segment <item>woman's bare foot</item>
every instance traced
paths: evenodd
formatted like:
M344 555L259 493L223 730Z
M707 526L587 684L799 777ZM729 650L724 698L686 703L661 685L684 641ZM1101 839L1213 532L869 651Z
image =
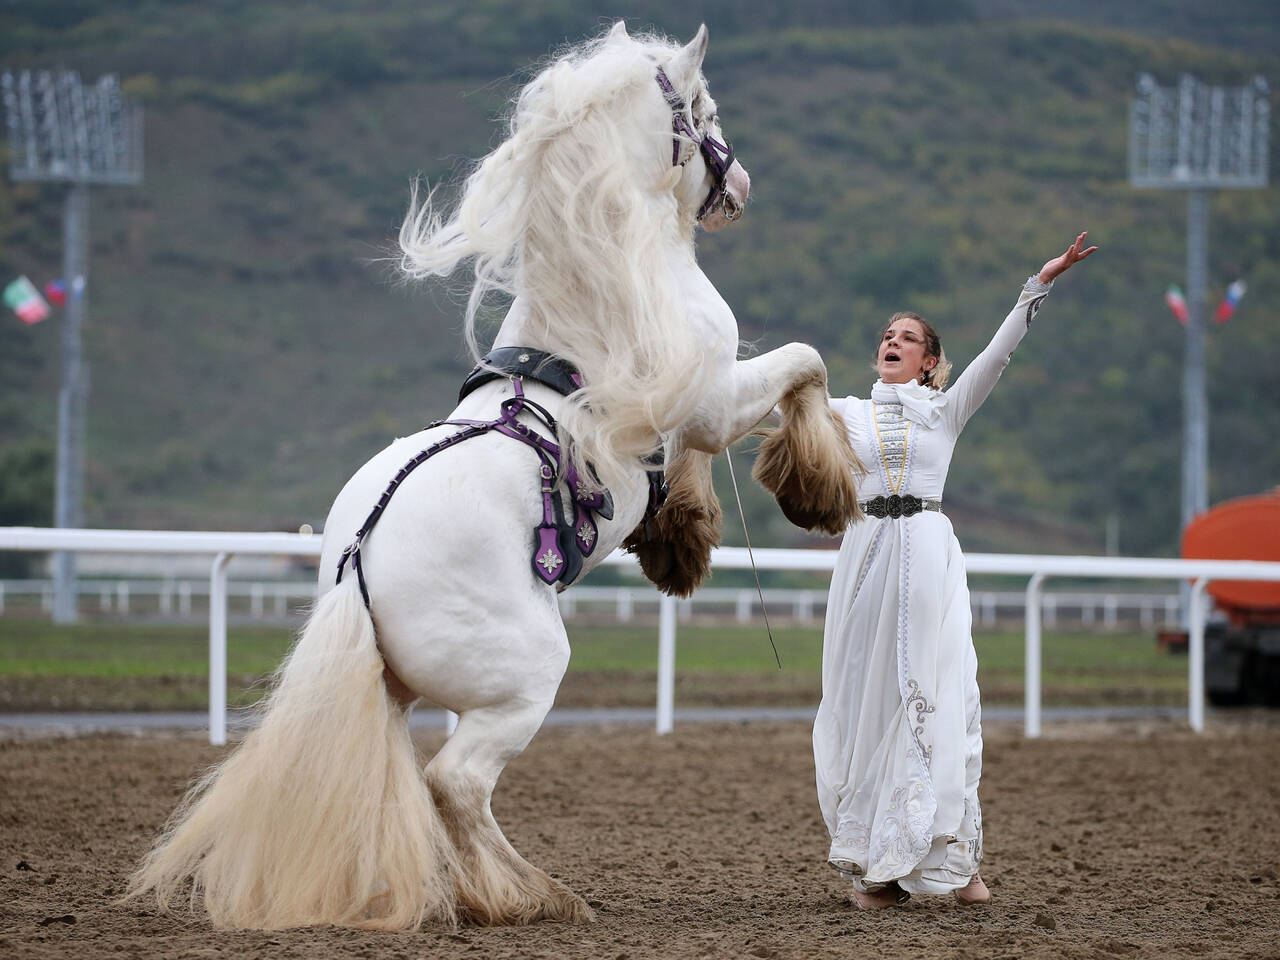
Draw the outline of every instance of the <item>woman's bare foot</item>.
M873 892L863 892L854 887L852 891L852 901L861 910L878 910L901 905L908 901L910 895L895 882L892 882Z
M958 901L965 905L975 905L987 903L991 897L990 891L979 874L975 874L967 886L953 891Z

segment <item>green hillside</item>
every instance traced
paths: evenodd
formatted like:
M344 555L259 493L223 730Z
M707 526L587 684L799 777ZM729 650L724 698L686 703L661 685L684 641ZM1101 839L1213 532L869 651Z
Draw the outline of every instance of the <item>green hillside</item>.
M910 306L934 320L958 369L982 346L1029 274L1085 227L1102 252L1063 280L958 450L946 492L963 543L975 549L1100 552L1106 516L1118 514L1125 553L1171 553L1177 545L1182 332L1162 304L1163 288L1185 276L1185 197L1130 189L1126 181L1127 109L1138 71L1169 82L1183 69L1215 82L1242 83L1257 72L1280 84L1280 57L1255 39L1278 33L1271 4L1239 2L1214 30L1170 0L1151 0L1156 26L1086 3L1074 24L1001 2L799 3L762 15L746 0L685 4L649 0L616 12L685 37L705 18L713 37L705 69L740 158L752 173L753 203L741 224L699 242L702 261L758 350L807 339L827 356L834 393L866 393L875 336L888 313ZM497 118L525 70L565 40L584 37L609 19L584 2L225 2L65 0L55 5L0 4L0 66L71 65L89 78L113 70L147 107L147 169L142 187L94 190L87 354L92 368L85 512L90 525L284 530L320 523L338 486L374 450L446 412L468 362L461 347L459 291L400 286L387 260L413 176L449 182L498 141ZM1220 193L1211 200L1211 301L1237 276L1250 282L1240 313L1210 335L1212 500L1254 492L1280 482L1277 306L1280 302L1280 197L1272 190ZM26 328L10 315L0 321L0 471L47 469L55 419L59 334L56 321ZM60 272L60 190L0 180L0 280L24 271L41 284ZM795 542L797 535L757 489L744 490L756 545ZM1251 16L1250 40L1232 35Z

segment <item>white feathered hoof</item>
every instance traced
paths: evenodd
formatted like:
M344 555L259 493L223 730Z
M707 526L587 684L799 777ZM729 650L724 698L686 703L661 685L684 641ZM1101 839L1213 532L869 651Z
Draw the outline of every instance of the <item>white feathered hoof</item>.
M712 483L711 455L687 448L678 455L667 470L668 496L663 506L654 518L642 522L624 541L623 549L636 555L647 578L666 594L683 597L691 595L709 574L712 549L721 543L722 511Z
M830 408L824 384L810 382L782 399L782 424L779 429L761 431L764 439L759 449L753 470L754 478L774 495L784 515L798 527L837 536L863 515L858 503L857 480L866 473L849 442L843 420Z
M583 899L543 871L531 865L518 854L506 839L488 811L484 791L474 786L442 783L428 771L428 778L436 805L452 839L456 853L454 880L459 922L480 926L522 926L545 921L575 923L594 922L594 913Z

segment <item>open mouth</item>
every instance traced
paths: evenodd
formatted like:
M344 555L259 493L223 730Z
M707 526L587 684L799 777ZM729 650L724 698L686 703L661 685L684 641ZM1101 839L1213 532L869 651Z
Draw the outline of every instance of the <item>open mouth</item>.
M895 352L889 351L884 356L884 360L887 362L898 362L900 359L899 355Z

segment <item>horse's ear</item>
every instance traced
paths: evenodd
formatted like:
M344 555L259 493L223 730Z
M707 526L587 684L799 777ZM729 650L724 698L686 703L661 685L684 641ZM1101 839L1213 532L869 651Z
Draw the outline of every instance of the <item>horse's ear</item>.
M628 37L627 31L625 25L625 21L620 19L613 26L606 37L606 41L610 42Z
M706 26L702 24L694 38L674 56L668 69L671 81L679 89L689 89L700 70L707 50L709 36Z

